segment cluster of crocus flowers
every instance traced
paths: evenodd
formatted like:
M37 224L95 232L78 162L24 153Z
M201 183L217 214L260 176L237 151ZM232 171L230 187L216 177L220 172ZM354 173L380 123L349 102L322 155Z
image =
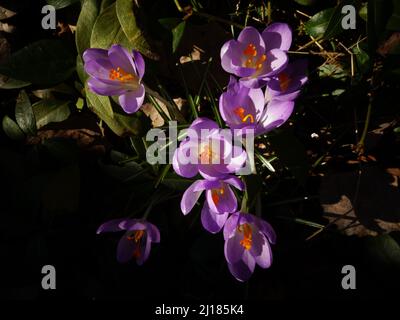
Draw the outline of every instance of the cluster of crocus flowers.
M135 50L131 52L119 45L113 45L109 50L92 48L86 50L83 55L84 64L84 68L90 77L87 83L90 90L98 95L109 96L118 96L119 103L124 111L129 114L137 112L143 103L145 95L145 89L142 80L145 70L145 63L140 53Z
M246 27L239 35L237 40L231 40L224 44L221 50L221 60L223 69L228 72L239 77L238 81L232 75L226 91L220 96L219 109L222 117L230 128L246 130L252 129L255 135L264 134L278 127L287 121L294 109L294 101L300 93L300 89L307 82L307 64L303 59L289 64L287 53L292 43L292 34L288 24L274 23L265 29L261 34L254 27Z
M181 211L185 215L191 212L203 193L205 197L201 212L201 221L204 228L211 233L223 232L225 243L224 251L229 271L239 281L249 280L257 264L262 268L268 268L272 262L271 244L275 244L276 238L275 232L269 223L251 214L238 210L237 194L245 190L246 186L238 176L249 159L247 141L244 147L240 138L265 134L286 122L293 112L295 101L307 79L307 64L303 61L289 62L288 53L292 40L292 35L289 25L275 22L260 33L253 27L245 27L236 39L226 42L221 49L221 63L224 70L231 74L230 81L225 92L221 94L219 101L219 111L228 129L221 129L215 121L205 118L198 118L189 126L186 137L175 151L172 165L176 173L184 178L197 178L184 193L181 202ZM144 101L145 91L142 81L145 65L142 56L135 49L131 52L118 45L114 45L109 50L97 49L87 49L84 54L85 70L90 76L87 84L90 90L99 95L118 96L119 102L125 112L132 113L138 111ZM118 219L103 223L96 233L126 231L118 243L117 258L119 262L126 262L133 258L140 265L148 258L152 242L160 242L160 234L157 227L143 219ZM246 210L244 205L242 197L242 210Z
M208 119L197 118L188 129L198 133L203 129L211 129L210 133L205 135L200 139L190 137L183 141L175 152L173 166L177 174L187 178L195 177L199 172L203 179L198 179L184 192L181 202L181 211L186 215L191 211L204 191L206 196L201 213L201 220L205 229L212 233L217 233L223 229L225 244L225 257L231 274L240 281L247 281L257 265L266 269L272 264L272 254L270 244L274 244L276 240L275 232L267 222L251 214L238 211L238 201L232 187L242 192L245 188L244 184L236 175L244 163L243 151L235 150L237 157L232 157L230 162L224 162L226 154L235 149L223 138L216 123ZM276 23L266 28L261 34L254 27L247 27L239 34L238 39L226 42L221 49L221 62L223 69L232 75L226 91L220 96L219 103L220 114L228 127L233 131L234 135L243 137L251 133L255 136L264 134L280 126L288 120L294 109L294 100L298 97L301 88L307 81L306 70L308 65L303 61L289 62L288 53L292 40L292 34L288 24ZM223 143L212 149L210 139L218 140ZM199 161L182 161L188 157Z

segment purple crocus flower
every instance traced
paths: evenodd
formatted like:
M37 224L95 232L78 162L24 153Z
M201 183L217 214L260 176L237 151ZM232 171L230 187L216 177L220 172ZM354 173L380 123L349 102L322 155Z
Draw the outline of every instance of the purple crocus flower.
M231 129L239 129L239 134L244 133L248 130L254 130L254 135L260 135L268 132L282 125L290 116L294 107L294 102L289 100L280 100L270 96L265 96L261 89L254 89L246 87L241 81L237 81L232 75L226 92L220 96L219 103L219 108L222 118Z
M150 253L152 242L159 243L160 241L160 234L158 228L154 225L142 219L114 219L116 220L111 220L101 225L97 230L97 234L104 232L116 232L124 230L126 231L119 241L117 249L117 260L121 263L127 262L134 257L138 265L142 265L147 259Z
M175 151L173 159L173 168L178 175L189 178L195 177L199 172L205 179L212 180L218 180L227 176L231 173L238 172L246 162L247 154L242 147L232 143L232 136L228 136L226 130L223 132L214 121L204 118L197 118L188 129L188 133L186 138Z
M97 94L107 96L119 96L119 102L124 111L130 114L138 111L143 103L145 95L145 89L141 82L145 69L145 64L143 58L139 52L134 50L131 52L119 45L113 45L109 50L99 49L88 49L83 53L84 67L85 71L90 75L88 82L88 86L90 90Z
M224 179L211 181L207 180L197 180L187 189L183 195L181 202L181 210L185 215L190 212L198 200L204 190L206 190L206 197L201 214L201 220L205 229L212 233L216 233L220 231L224 225L227 219L229 214L237 210L237 200L235 195L230 186L232 186L242 191L244 190L244 184L240 179L234 176L232 176Z
M308 65L307 60L298 60L291 63L281 72L277 75L272 78L267 84L266 91L271 98L278 100L294 100L299 96L301 87L306 83L308 79L306 74Z
M230 40L223 45L220 52L222 66L225 71L240 77L242 82L248 87L259 88L265 85L269 78L281 72L286 66L288 62L287 50L289 50L292 40L292 32L288 25L283 23L273 23L260 34L254 27L246 27L240 33L237 40Z
M253 215L246 213L236 212L226 221L223 232L225 241L224 251L226 260L231 273L238 281L247 281L253 273L256 264L263 268L268 268L272 263L272 255L270 243L275 244L276 239L276 235L270 224L263 220Z

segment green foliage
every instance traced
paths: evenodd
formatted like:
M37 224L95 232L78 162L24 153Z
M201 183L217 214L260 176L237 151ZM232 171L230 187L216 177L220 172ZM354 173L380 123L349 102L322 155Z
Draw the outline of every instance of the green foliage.
M50 123L55 122L60 122L66 120L70 115L69 101L63 101L57 100L51 99L53 100L41 100L34 104L32 107L35 119L36 119L36 127L39 129L44 126Z
M24 90L22 90L17 98L17 102L15 110L15 115L17 123L23 132L28 135L35 135L37 130L36 125L36 121L30 101L28 96Z
M78 2L80 1L78 0L46 0L48 4L54 6L56 10L57 9L61 9L69 6Z
M61 82L69 78L75 69L75 59L73 54L73 50L60 40L40 40L29 45L10 56L5 63L0 65L0 73L17 80L45 86L50 86Z

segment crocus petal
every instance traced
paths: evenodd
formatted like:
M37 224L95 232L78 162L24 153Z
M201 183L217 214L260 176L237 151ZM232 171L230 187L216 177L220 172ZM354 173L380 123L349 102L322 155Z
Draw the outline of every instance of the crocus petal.
M119 96L119 102L121 106L126 113L131 114L137 112L142 105L144 100L145 94L145 90L143 85L140 85L138 89L138 90L126 92L126 93Z
M219 214L227 213L231 213L237 210L237 200L235 195L232 190L228 185L224 184L220 187L224 190L224 194L220 196L219 197L219 201L215 202L213 198L213 190L207 190L206 195L208 205L212 211L213 211Z
M91 60L103 59L107 59L108 57L108 51L104 49L90 48L86 50L85 51L83 54L83 61L86 63L90 61Z
M257 226L254 223L250 225L252 232L252 243L250 251L249 249L250 253L254 256L258 256L261 255L263 246L266 241L267 241L264 235L259 230Z
M213 181L219 180L224 178L227 176L228 172L222 172L216 169L223 167L225 167L217 164L199 164L198 167L199 172L201 176L205 179Z
M151 241L155 243L159 243L160 241L160 232L158 228L154 225L150 223L147 223L147 228L148 236Z
M147 229L147 222L143 220L137 219L129 219L122 223L121 222L121 227L128 231L145 230Z
M195 120L192 123L189 128L190 129L195 131L198 133L198 137L200 138L201 130L204 129L210 130L217 129L219 128L218 124L214 121L204 117L200 117Z
M288 120L293 111L294 107L294 101L285 101L273 100L268 104L265 115L261 120L260 128L257 128L257 134L262 134L270 131L280 126Z
M256 262L260 267L264 268L268 268L271 266L272 262L272 253L271 248L268 242L268 241L265 240L262 247L261 254L257 256L254 256Z
M218 233L223 227L229 215L228 213L222 214L218 214L210 210L210 209L207 204L207 202L205 202L202 209L201 214L201 218L202 224L205 229L211 233Z
M134 60L134 64L135 62L137 72L140 79L144 76L145 70L145 63L143 58L139 51L133 50L132 52Z
M268 52L267 53L267 63L265 63L263 68L262 70L265 75L270 77L281 72L287 65L289 60L287 55L284 51L277 49L273 49Z
M88 88L93 92L99 95L108 96L120 95L124 93L127 90L125 90L121 87L117 85L113 85L107 84L102 81L95 78L90 78L87 82Z
M124 230L124 228L120 226L128 219L122 218L124 219L116 219L108 221L104 223L97 229L96 233L99 234L103 232L115 232L119 231Z
M137 71L133 61L133 57L131 55L128 50L119 45L114 45L109 49L108 54L109 58L115 69L119 67L123 69L126 72L130 74L137 75Z
M230 160L230 162L227 166L228 171L234 173L238 171L242 168L245 163L247 158L247 154L246 151L239 147L235 146L233 148L233 156Z
M202 191L202 190L198 191L194 191L196 187L197 186L202 182L200 181L195 181L184 193L181 202L181 210L184 215L188 214L192 209L198 200L201 195Z
M175 172L182 177L191 178L197 175L198 173L198 168L197 164L187 163L183 163L182 160L186 157L183 153L181 148L177 148L175 151L173 158L173 167Z
M125 263L132 259L133 254L137 244L133 241L127 239L128 235L126 233L119 241L117 248L117 258L118 262L123 263Z
M245 251L244 247L240 244L241 239L242 241L242 236L237 232L235 232L234 236L231 237L225 241L224 250L225 257L228 263L234 264L235 263L242 259L242 255L243 256Z
M233 186L237 189L241 191L243 191L245 187L245 186L242 180L237 177L233 176L226 179L224 179L224 183L225 182Z
M236 212L237 213L233 213L225 223L223 233L225 241L232 237L236 230L240 221L241 215L240 213Z
M144 244L141 245L140 250L140 254L138 258L136 259L136 263L140 266L148 259L151 249L151 241L149 237L147 237L144 243Z
M232 65L232 57L231 59L232 48L230 47L234 46L234 45L236 41L235 40L232 40L225 42L221 49L220 53L221 61L222 68L227 72L229 73L233 73L236 71L235 70Z
M287 24L283 23L273 23L265 29L262 33L262 37L265 43L266 49L268 51L274 49L278 49L287 51L289 50L292 42L292 32L290 28Z
M250 254L246 253L243 258L243 260L240 260L234 264L228 263L228 267L232 275L238 280L242 282L247 281L251 276L254 271L255 265L255 260Z
M266 51L265 50L265 43L262 37L258 31L258 30L253 27L249 26L249 27L244 28L240 33L238 37L238 41L246 46L249 44L253 44L257 49L261 49L262 52Z
M252 101L255 109L255 118L257 118L253 120L257 121L259 120L264 109L265 100L263 91L260 89L252 89L248 91L248 94Z
M268 239L270 243L275 244L276 242L276 238L277 238L276 234L274 230L270 224L264 220L260 219L259 219L257 220L256 221L257 225L260 230Z
M108 80L110 82L104 82L112 84L117 82L110 80L109 76L110 72L110 71L113 67L109 60L107 59L97 59L95 60L91 60L85 63L84 67L86 74L87 72L90 76L104 80Z

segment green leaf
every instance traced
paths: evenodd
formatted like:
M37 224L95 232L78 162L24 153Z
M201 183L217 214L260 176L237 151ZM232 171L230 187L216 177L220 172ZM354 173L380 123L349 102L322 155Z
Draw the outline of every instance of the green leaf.
M60 122L65 120L69 117L70 113L69 102L57 100L41 100L32 106L33 110L36 120L36 125L38 129L52 122Z
M17 80L20 80L38 85L49 86L59 83L69 78L72 74L75 68L75 59L70 47L60 40L40 40L29 45L10 56L4 64L0 65L0 73Z
M67 7L79 1L80 0L47 0L47 3L50 5L54 6L56 10L61 9Z
M132 47L129 43L129 41L126 36L122 29L117 17L116 10L116 5L115 3L105 9L97 18L94 25L90 41L91 47L96 48L108 49L111 45L116 44L120 44L128 49L132 49Z
M136 49L147 57L151 59L158 60L159 56L154 52L145 35L141 29L136 22L137 18L135 14L134 1L128 0L116 0L116 8L117 16L123 30L133 49Z
M312 17L310 19L305 25L305 30L307 34L314 37L315 38L322 38L327 30L328 26L333 15L335 11L335 8L330 8L319 12Z
M325 65L321 65L318 69L318 73L320 78L327 78L336 79L342 81L346 81L346 78L350 75L348 71L344 69L341 65L337 64L323 64Z
M116 0L103 0L101 1L100 12L102 12L107 8L112 5L115 1Z
M177 48L178 47L184 33L186 25L186 21L184 21L180 23L173 29L172 30L172 37L173 35L172 48L173 52L175 52Z
M353 4L354 1L348 0L339 4L338 6L321 11L312 17L305 25L305 29L308 34L316 38L330 39L335 37L344 31L341 25L342 20L343 16L342 11L343 6L349 4Z
M90 109L101 119L108 125L113 132L119 136L129 135L133 134L136 135L140 134L142 126L140 119L133 115L129 116L129 115L123 113L121 107L112 104L110 98L106 96L97 95L92 92L86 87L86 95L89 109Z
M8 77L4 77L0 76L0 89L18 89L26 87L30 85L32 83L24 81L13 79Z
M369 56L366 51L363 50L361 46L355 46L352 51L355 55L357 64L357 68L358 70L361 74L365 74L370 70L371 66L371 61Z
M314 5L316 1L317 0L293 0L296 2L301 5L308 6Z
M93 28L97 17L99 13L99 9L98 7L97 0L84 0L82 6L80 14L78 19L76 32L76 36L75 41L76 41L76 45L79 55L82 55L85 50L90 47L90 41Z
M368 18L368 4L366 1L366 3L362 5L358 12L359 16L365 21L367 22Z
M89 75L85 72L84 67L84 65L82 57L79 55L78 54L76 61L76 69L78 76L82 83L83 84L85 84L87 79L89 78Z
M7 115L3 117L2 124L3 131L5 132L8 137L14 140L23 140L25 139L25 135L15 121L10 118Z
M368 253L372 255L375 260L380 262L386 265L392 265L390 266L400 267L400 246L398 242L389 234L384 234L386 235L382 235L375 237L367 238L366 242Z
M37 130L36 125L36 121L29 98L25 91L23 89L18 96L15 111L16 122L24 133L28 135L35 135Z

